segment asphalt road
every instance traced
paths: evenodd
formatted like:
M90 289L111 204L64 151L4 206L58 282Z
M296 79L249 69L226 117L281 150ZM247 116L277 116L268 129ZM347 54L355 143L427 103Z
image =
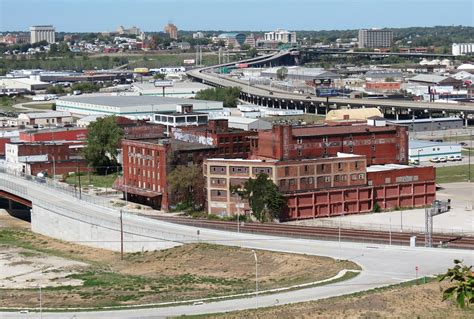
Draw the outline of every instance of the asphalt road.
M450 266L454 258L463 259L469 264L474 264L474 253L469 251L417 248L406 248L391 246L330 242L233 233L202 228L197 236L197 228L179 225L153 220L143 217L129 215L124 218L125 222L137 225L146 225L149 229L161 231L165 234L181 235L183 242L196 242L196 241L258 249L316 255L329 256L334 258L351 260L361 265L363 270L360 275L348 281L317 287L291 291L253 298L247 298L205 303L201 305L185 305L160 308L107 311L55 313L43 313L43 318L149 318L234 311L256 307L257 301L259 307L280 304L300 302L341 295L401 282L421 276L438 274L443 272ZM44 202L67 208L77 213L77 216L100 216L105 222L117 219L119 213L80 201L67 195L55 192L41 184L20 180L0 173L0 179L7 179L27 188L30 199L40 198ZM0 318L37 318L39 314L24 314L8 312L0 312ZM253 259L253 255L249 255L249 259ZM416 273L416 266L420 270Z

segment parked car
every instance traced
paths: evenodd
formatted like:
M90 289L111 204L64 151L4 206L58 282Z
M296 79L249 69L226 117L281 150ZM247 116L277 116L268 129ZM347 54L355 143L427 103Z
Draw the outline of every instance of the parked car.
M460 142L459 144L464 147L469 145L465 142Z
M447 157L446 156L443 156L439 157L439 162L445 163L446 161L447 163Z
M462 156L458 154L459 155L456 155L454 156L456 161L461 161L462 160Z
M447 158L448 161L456 161L455 155L449 155Z
M420 163L418 159L411 159L409 163L413 165L419 165Z
M430 159L430 162L437 163L441 162L440 161L439 157L434 157Z

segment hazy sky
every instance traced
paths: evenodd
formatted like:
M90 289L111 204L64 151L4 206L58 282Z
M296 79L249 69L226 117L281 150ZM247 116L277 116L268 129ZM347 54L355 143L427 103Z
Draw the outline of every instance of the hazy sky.
M31 25L44 24L53 24L57 31L77 32L94 31L113 31L119 24L128 27L134 25L145 31L161 31L170 20L183 30L271 30L277 28L285 28L291 30L315 30L354 29L364 27L399 27L414 26L459 25L474 26L473 0L0 0L0 31L15 30L27 30Z

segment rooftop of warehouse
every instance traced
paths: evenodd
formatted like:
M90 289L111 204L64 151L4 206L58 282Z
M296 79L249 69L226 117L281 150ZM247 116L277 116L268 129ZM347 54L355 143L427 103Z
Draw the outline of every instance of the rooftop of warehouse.
M409 148L419 148L437 146L460 146L459 144L455 143L444 142L440 142L421 140L410 140L409 143Z
M191 99L167 97L138 95L130 96L117 96L94 94L89 95L69 96L59 98L57 102L63 101L105 106L116 107L134 107L143 106L179 104L192 104L215 103L221 103L223 102L208 101Z

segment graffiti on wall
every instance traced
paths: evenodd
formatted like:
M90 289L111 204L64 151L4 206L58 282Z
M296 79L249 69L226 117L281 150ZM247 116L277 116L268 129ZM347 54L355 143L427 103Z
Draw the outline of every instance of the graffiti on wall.
M172 130L172 135L174 139L190 143L196 143L206 145L211 145L209 146L215 145L214 140L214 138L207 136L198 135L194 133L187 132L183 132L180 128L176 128Z

